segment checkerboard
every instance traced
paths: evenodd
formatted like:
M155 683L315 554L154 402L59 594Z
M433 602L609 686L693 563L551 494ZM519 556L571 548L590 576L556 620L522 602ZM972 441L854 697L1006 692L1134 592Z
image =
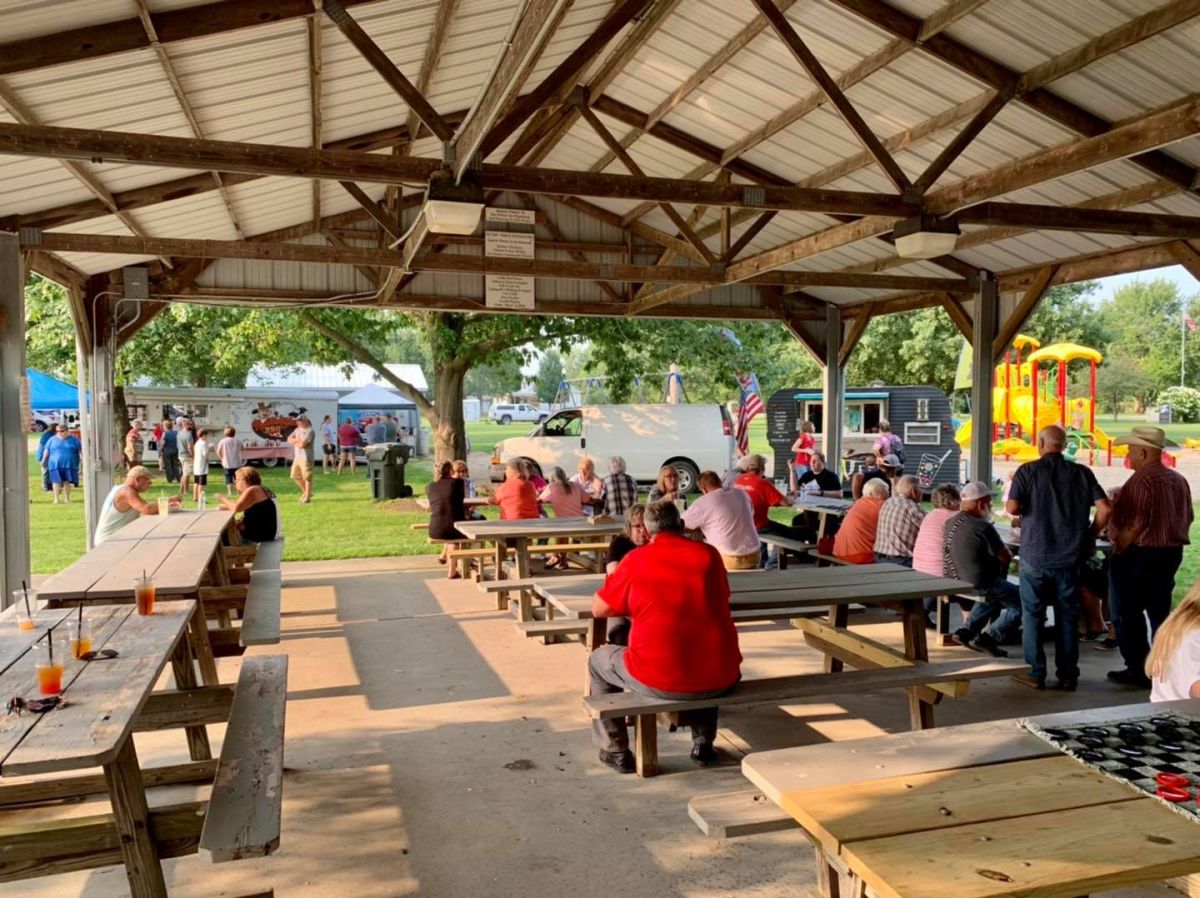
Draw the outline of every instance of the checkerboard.
M1021 726L1071 757L1160 801L1183 815L1200 823L1200 807L1196 800L1200 792L1200 720L1177 713L1157 715L1114 722L1045 727L1028 720L1021 721ZM1155 776L1161 772L1182 774L1190 781L1186 789L1193 797L1186 802L1170 802L1158 797Z

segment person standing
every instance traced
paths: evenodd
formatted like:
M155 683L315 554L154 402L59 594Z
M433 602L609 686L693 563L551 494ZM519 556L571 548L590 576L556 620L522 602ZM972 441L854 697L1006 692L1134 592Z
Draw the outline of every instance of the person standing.
M321 425L323 456L323 472L327 475L334 466L337 455L337 430L331 415L325 415Z
M365 439L368 446L378 445L387 442L387 430L382 416L376 416L366 428L365 433Z
M48 455L46 451L48 441L56 436L56 427L47 427L40 435L35 456L41 467L42 475L42 483L43 491L48 493L52 491L52 485L50 479L48 464Z
M1039 460L1021 465L1015 473L1005 509L1011 517L1021 519L1020 586L1024 655L1031 672L1014 676L1015 681L1035 689L1046 688L1047 666L1043 644L1046 607L1053 606L1055 613L1055 663L1058 688L1073 691L1078 682L1080 583L1082 566L1093 549L1095 536L1105 530L1112 507L1090 468L1067 460L1062 454L1066 444L1066 431L1055 424L1042 429L1038 435ZM1095 521L1089 520L1094 505Z
M1115 621L1118 643L1126 668L1108 672L1107 678L1118 683L1148 688L1152 685L1144 670L1149 649L1147 619L1152 640L1171 611L1175 575L1182 561L1183 547L1188 544L1193 512L1190 488L1185 477L1161 463L1166 434L1161 428L1146 426L1134 427L1129 435L1115 439L1115 445L1128 445L1128 458L1134 472L1119 492L1113 505L1109 533L1113 548L1110 566L1110 611Z
M342 471L348 459L352 476L356 467L356 459L360 438L359 430L352 418L347 417L338 429L338 441L340 453L337 469L338 477Z
M54 503L59 504L61 496L63 502L69 504L71 486L78 486L82 451L80 440L69 433L66 425L59 423L56 428L55 436L46 443L47 467L54 495Z
M300 425L288 436L287 441L293 447L294 455L291 471L291 478L301 489L300 504L309 504L311 500L313 469L313 450L315 438L310 419L302 415L298 420Z
M396 442L398 433L398 425L396 419L390 413L383 416L383 424L385 431L384 442L391 443Z
M126 434L124 446L124 454L126 462L128 468L140 465L143 452L143 422L139 420L134 420L130 429Z
M235 495L235 483L237 470L242 467L241 444L236 438L236 431L234 427L226 426L223 432L223 438L217 443L217 453L223 469L227 496L231 497Z
M180 465L178 441L179 434L174 428L174 423L168 418L163 421L162 426L163 430L161 439L159 443L160 455L160 466L164 472L168 483L178 482L180 478Z
M810 470L812 455L815 449L815 426L811 420L805 420L801 425L799 434L790 451L794 453L794 461L791 467L791 488L794 493L799 485L799 480Z
M198 504L206 493L209 463L208 453L209 449L209 431L205 428L201 428L196 435L196 440L193 447L193 482L194 499Z
M194 425L192 421L184 419L178 434L177 442L179 461L181 466L180 487L180 496L186 495L193 468L194 442Z

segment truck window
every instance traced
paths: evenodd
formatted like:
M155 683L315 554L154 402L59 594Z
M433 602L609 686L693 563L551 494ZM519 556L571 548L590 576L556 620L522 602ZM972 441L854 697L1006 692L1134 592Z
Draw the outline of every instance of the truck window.
M543 428L543 435L550 436L582 437L582 417L578 411L562 413L555 416L547 421Z

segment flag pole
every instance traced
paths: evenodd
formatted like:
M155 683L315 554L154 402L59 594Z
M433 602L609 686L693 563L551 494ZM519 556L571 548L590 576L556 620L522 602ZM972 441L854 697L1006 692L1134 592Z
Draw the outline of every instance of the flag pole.
M1180 374L1180 387L1184 387L1185 373L1185 355L1186 347L1187 317L1187 303L1185 298L1181 297L1181 351Z

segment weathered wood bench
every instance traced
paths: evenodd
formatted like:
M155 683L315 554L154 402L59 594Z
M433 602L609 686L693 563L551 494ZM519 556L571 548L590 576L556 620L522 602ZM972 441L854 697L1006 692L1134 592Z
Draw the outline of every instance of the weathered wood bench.
M280 640L281 588L281 571L276 570L256 570L252 572L242 616L239 638L240 646L247 647L253 645L278 644Z
M281 539L268 541L257 544L257 549L252 566L252 571L280 570L282 562L285 540Z
M242 664L208 806L199 840L199 853L215 863L269 855L279 846L283 787L284 731L288 660L286 654L248 657Z
M583 699L583 705L591 718L599 720L632 716L636 718L635 756L639 776L652 776L658 773L657 714L717 707L763 704L781 704L802 699L823 698L831 694L868 692L896 688L929 687L966 680L1010 675L1024 669L1025 665L1017 661L994 659L931 663L927 662L909 663L902 667L845 671L835 673L807 674L742 681L733 692L723 697L704 699L665 699L634 692L608 693L588 696Z
M787 570L788 560L793 557L798 559L810 556L817 548L817 543L809 543L774 534L760 534L759 538L761 542L778 549L779 570Z

